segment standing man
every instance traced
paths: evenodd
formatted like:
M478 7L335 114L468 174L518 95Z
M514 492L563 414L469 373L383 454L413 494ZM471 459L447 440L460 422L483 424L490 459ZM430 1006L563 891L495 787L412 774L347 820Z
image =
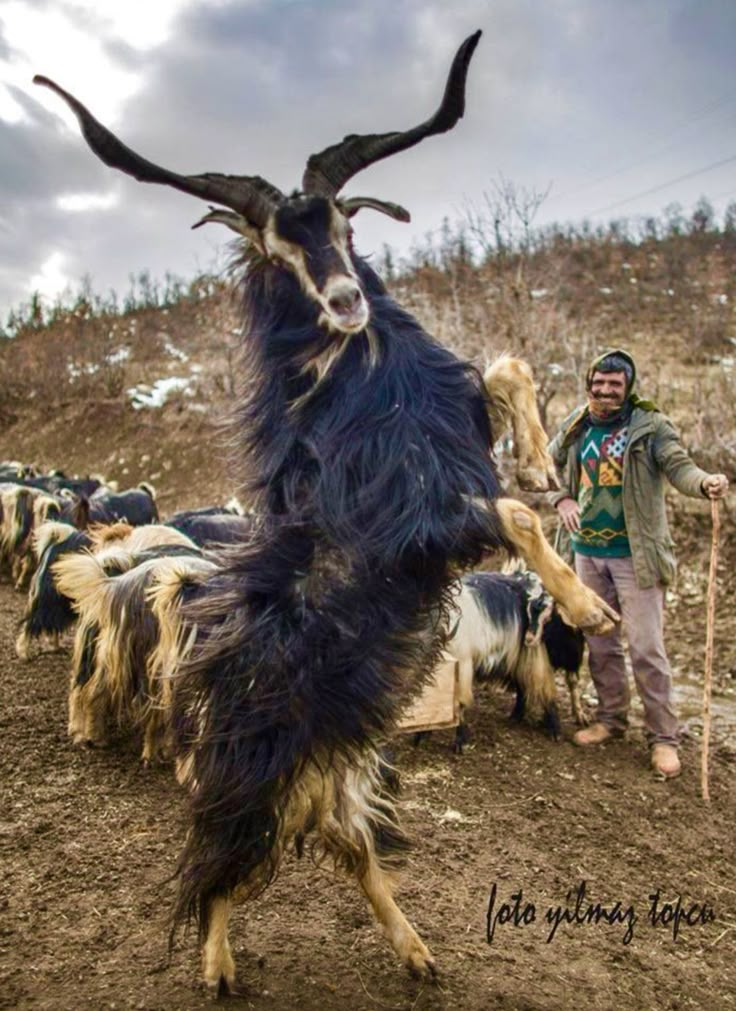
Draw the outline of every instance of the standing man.
M680 492L691 497L723 498L729 487L725 474L709 474L697 467L687 454L671 421L650 402L640 399L634 392L636 369L633 357L623 350L613 350L594 359L586 375L587 402L568 416L549 448L561 479L560 490L549 496L561 519L558 540L568 534L579 578L621 613L637 690L644 706L644 720L654 771L666 779L680 774L678 750L679 728L672 701L672 678L663 640L664 588L673 580L675 565L664 500L665 478ZM599 697L595 723L573 735L576 745L591 746L624 734L627 726L630 695L620 628L609 636L588 636L590 672Z

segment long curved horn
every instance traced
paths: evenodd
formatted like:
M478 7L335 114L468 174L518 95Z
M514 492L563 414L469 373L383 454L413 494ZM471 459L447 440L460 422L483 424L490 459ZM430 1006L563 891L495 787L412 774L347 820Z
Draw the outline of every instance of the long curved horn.
M239 213L258 229L264 227L272 210L286 198L275 186L258 176L235 176L213 173L185 176L167 170L141 157L125 145L97 120L81 102L50 79L42 75L35 75L32 82L48 87L65 100L77 117L84 137L92 151L108 166L118 169L142 182L165 184L202 199L224 205Z
M303 178L302 186L305 193L330 197L336 196L347 181L359 171L379 160L409 148L429 136L445 132L453 128L464 113L466 78L469 64L482 32L478 30L464 41L456 53L448 77L441 105L430 119L410 130L376 135L348 135L340 142L310 157Z
M398 204L370 197L353 197L339 200L338 207L350 218L362 208L369 208L383 213L399 221L406 222L411 220L409 212Z

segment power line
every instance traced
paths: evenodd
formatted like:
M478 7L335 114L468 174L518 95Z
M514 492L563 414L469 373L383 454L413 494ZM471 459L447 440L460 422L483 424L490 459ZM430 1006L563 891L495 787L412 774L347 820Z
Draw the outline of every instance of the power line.
M626 198L589 212L591 215L603 213L614 209L641 198L653 194L669 187L675 184L708 172L734 161L736 161L736 154L704 167L687 173Z
M678 144L676 140L659 147L635 161L627 163L611 171L588 182L583 182L573 190L550 196L551 201L560 200L579 193L583 190L589 189L658 158L669 151ZM686 130L708 117L716 110L728 102L736 95L735 91L730 91L696 110L688 119L657 135L653 141L666 141ZM730 115L726 121L730 123L734 116Z

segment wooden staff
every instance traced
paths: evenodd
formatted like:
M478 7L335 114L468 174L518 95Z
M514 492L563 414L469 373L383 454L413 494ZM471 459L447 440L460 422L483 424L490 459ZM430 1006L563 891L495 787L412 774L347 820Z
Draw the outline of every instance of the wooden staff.
M701 760L701 793L704 801L710 804L708 764L711 720L711 703L715 607L716 589L716 575L718 555L718 545L720 518L718 500L711 498L712 537L707 595L707 612L703 703L703 726Z

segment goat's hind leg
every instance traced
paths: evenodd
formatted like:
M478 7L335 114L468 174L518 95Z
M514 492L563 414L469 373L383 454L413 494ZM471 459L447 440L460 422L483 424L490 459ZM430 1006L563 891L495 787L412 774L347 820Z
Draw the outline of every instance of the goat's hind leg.
M380 762L377 754L363 756L362 762L332 777L333 815L322 827L325 842L340 864L353 871L372 908L375 918L394 950L414 976L433 980L437 974L432 956L393 898L392 875L381 863L376 845L383 846L386 863L407 846L398 824L392 802L387 796L380 775Z
M381 867L375 853L371 852L368 857L365 868L358 876L359 883L371 906L377 921L395 951L413 975L425 979L436 979L436 969L434 959L393 898L391 875Z
M207 919L207 930L202 952L202 966L205 985L216 996L235 993L235 966L229 942L228 929L233 900L230 895L216 897L210 900Z

